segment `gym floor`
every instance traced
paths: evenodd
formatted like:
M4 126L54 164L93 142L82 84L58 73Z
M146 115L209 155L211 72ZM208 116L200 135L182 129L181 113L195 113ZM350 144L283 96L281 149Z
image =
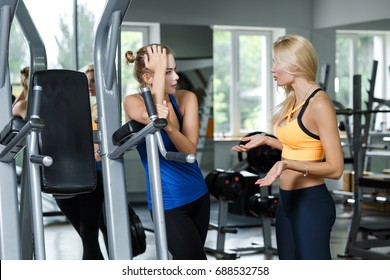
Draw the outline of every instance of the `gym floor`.
M229 213L228 214L228 224L237 228L237 234L226 234L224 246L224 251L228 253L233 253L238 260L253 260L278 259L277 255L270 254L266 254L260 249L264 243L262 233L261 222L260 218ZM49 260L77 260L81 259L82 253L81 241L73 227L62 216L56 217L45 217L45 234L46 258ZM331 237L331 250L333 259L354 259L343 257L348 237L352 214L352 205L343 202L336 203L337 217ZM152 231L153 225L148 211L145 204L132 204L135 211L139 217L145 229L147 247L144 253L133 258L137 260L155 260L156 256L154 235ZM216 249L217 231L210 228L206 242L206 248ZM209 222L216 224L218 220L218 202L212 199L211 221ZM383 212L379 212L370 210L368 218L384 217L390 219L388 212L384 216ZM108 259L102 235L100 237L101 248L106 259ZM276 247L274 228L272 225L271 230L272 247ZM376 249L386 254L390 254L390 248L386 247ZM208 259L217 259L216 254L208 253Z

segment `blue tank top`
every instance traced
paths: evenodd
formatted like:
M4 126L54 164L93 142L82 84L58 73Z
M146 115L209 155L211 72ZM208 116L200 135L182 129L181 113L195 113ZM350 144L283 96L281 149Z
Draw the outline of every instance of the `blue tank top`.
M159 153L160 169L161 182L162 186L162 191L164 206L164 210L169 210L189 203L205 195L208 191L204 178L197 161L191 164L178 162L167 160ZM152 206L148 166L146 146L146 142L144 141L136 146L144 168L145 169L148 205L148 208L152 210ZM161 130L161 134L166 150L177 152L177 150L165 131ZM168 94L180 124L180 130L182 126L182 116L173 94Z
M95 159L96 170L98 171L102 171L102 162L100 161L96 161Z

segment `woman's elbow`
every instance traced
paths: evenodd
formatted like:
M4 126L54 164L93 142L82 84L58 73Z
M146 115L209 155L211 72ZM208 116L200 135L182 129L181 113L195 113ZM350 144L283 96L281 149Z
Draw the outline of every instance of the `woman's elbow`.
M338 180L341 179L342 175L343 175L343 171L339 172L335 172L331 178L332 179Z
M338 180L343 176L344 172L344 166L342 165L343 166L338 166L333 172L330 177L332 179Z

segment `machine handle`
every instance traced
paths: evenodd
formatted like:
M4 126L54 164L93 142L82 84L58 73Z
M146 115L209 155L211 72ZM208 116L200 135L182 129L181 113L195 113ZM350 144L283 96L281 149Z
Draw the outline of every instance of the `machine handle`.
M180 162L189 163L194 163L195 161L195 155L191 154L187 154L176 152L167 152L166 155L166 159L169 160Z
M42 165L48 167L52 165L53 161L53 160L50 156L38 155L31 155L30 160L31 163Z
M40 108L42 89L42 87L38 85L36 85L33 87L34 97L33 101L31 117L34 118L40 117L39 116Z
M150 89L148 88L150 87L142 87L140 91L141 95L143 98L145 103L146 109L148 113L150 119L153 120L157 118L157 115L155 106Z

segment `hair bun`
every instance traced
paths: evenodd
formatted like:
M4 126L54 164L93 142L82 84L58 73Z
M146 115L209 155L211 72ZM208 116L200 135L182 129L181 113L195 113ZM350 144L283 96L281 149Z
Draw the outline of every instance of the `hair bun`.
M133 63L136 59L136 57L132 51L126 51L125 56L126 62L129 63Z

